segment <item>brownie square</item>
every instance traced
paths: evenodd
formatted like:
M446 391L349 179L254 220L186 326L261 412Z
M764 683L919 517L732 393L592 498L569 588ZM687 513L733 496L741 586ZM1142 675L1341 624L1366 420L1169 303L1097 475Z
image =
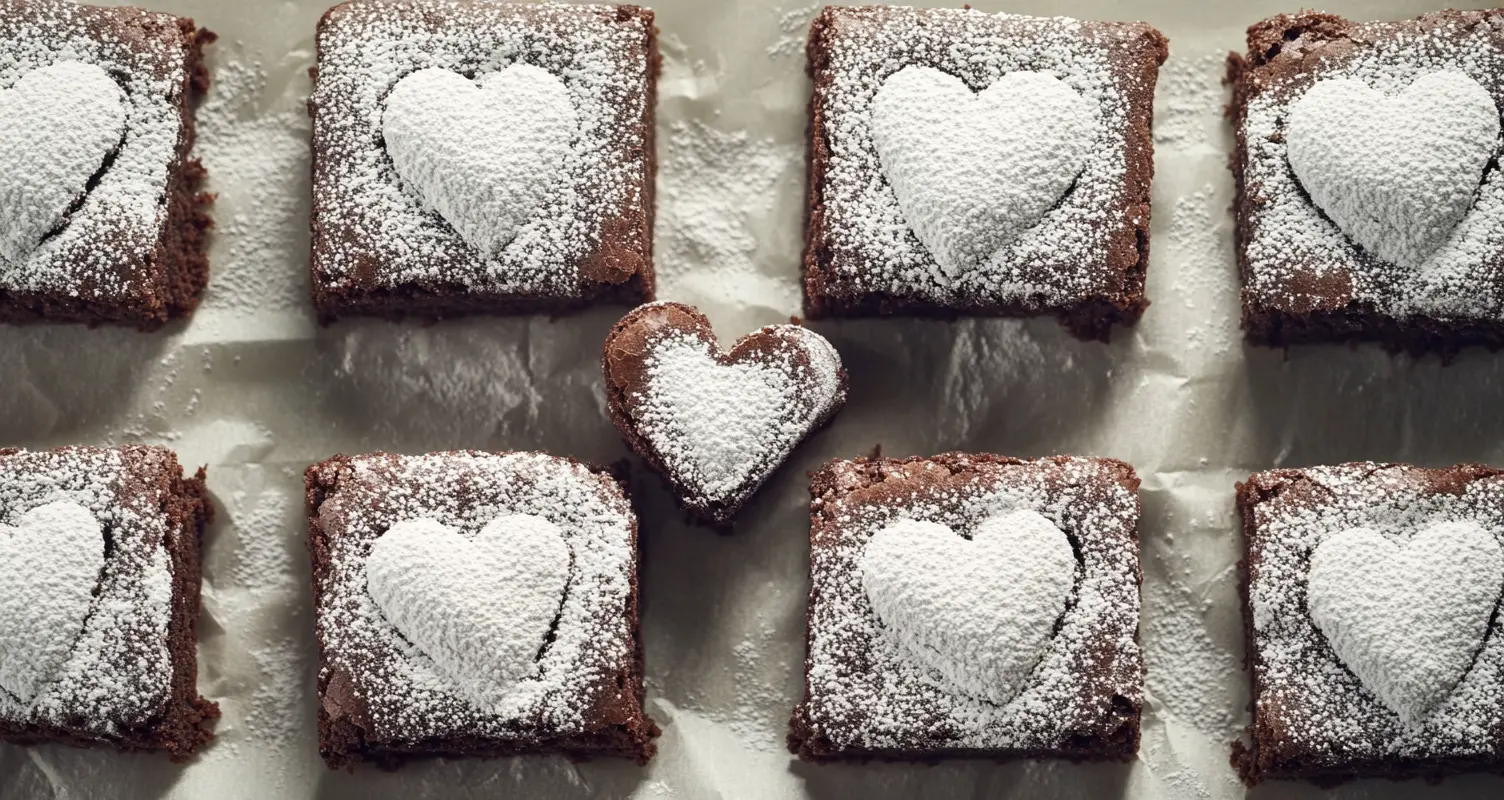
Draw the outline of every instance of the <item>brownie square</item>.
M809 125L807 222L804 261L805 312L810 318L899 315L1055 315L1077 337L1106 340L1113 324L1136 322L1148 302L1143 295L1149 243L1152 102L1159 64L1167 57L1167 40L1149 25L991 14L975 10L827 6L813 23L808 44L808 71L813 82ZM1091 118L1078 143L1080 152L1054 193L1030 204L1037 219L1010 212L977 225L976 256L965 268L943 266L904 211L875 134L873 109L895 74L916 68L938 70L978 94L1015 77L1045 75L1058 94L1060 83ZM1035 193L1033 167L1058 147L1041 143L1061 126L1018 116L1015 146L1000 143L995 152L979 152L974 163L920 163L918 185L956 183L977 172L996 173L997 183L960 197L933 197L912 207L944 208L953 221L1001 198ZM941 129L909 133L921 141L917 163L927 158L922 148L950 136L964 110L909 105L909 117L929 116ZM1013 108L1028 110L1041 93L1030 88ZM1004 221L1018 229L999 235Z
M523 753L562 753L573 757L618 756L644 763L653 755L658 728L643 712L643 665L638 629L637 522L623 489L609 472L544 454L455 451L416 456L384 454L334 457L307 470L316 631L320 649L319 708L320 752L331 768L351 767L363 761L391 767L417 757L502 756ZM481 569L465 573L466 564L447 565L438 581L417 555L395 564L376 552L403 525L407 534L414 522L476 544L493 521L517 515L552 531L552 547L567 548L567 588L546 607L545 628L525 653L526 668L493 699L472 690L501 687L483 673L501 659L499 649L480 647L481 667L457 672L449 644L422 645L427 630L399 627L409 617L394 617L375 580L387 575L418 588L408 608L435 608L437 627L462 619L488 619L505 634L528 621L512 614L511 600L547 579L534 571L511 572L510 588L487 593L483 585L496 577L480 557L463 559ZM522 564L539 548L513 543L506 561ZM482 641L489 628L477 622L451 641ZM514 522L500 530L504 538L525 533Z
M202 47L216 38L187 19L140 9L81 6L59 0L0 0L0 105L6 110L0 128L0 322L73 322L124 325L152 331L195 310L209 277L204 242L212 196L199 190L206 172L191 154L195 133L194 109L208 87L208 77L202 63Z
M1504 771L1504 647L1496 608L1504 575L1504 472L1475 464L1433 470L1401 464L1353 463L1255 473L1236 488L1246 551L1240 570L1253 715L1246 742L1234 743L1232 761L1248 785L1275 778L1302 779L1325 785L1360 777L1429 778L1470 770Z
M106 743L124 750L166 751L175 761L185 760L212 738L208 728L220 711L197 693L196 623L200 607L200 537L212 514L201 469L188 479L171 450L148 446L113 448L70 447L49 451L0 449L0 662L0 740L21 744L59 742L82 746Z
M1003 759L1060 757L1075 760L1130 761L1139 748L1144 672L1139 643L1138 479L1130 466L1117 460L1065 457L1025 460L994 455L950 453L927 458L833 460L812 478L811 583L804 701L794 711L788 748L809 762L867 758L931 760L949 756ZM1037 636L1031 656L1013 665L1011 697L1000 696L995 672L946 669L953 665L1014 658L1026 650L1024 639L1000 640L978 636L977 609L998 609L991 622L1031 617ZM996 602L1016 583L1028 582L1052 545L1069 590L1041 613L1025 602ZM1012 579L990 570L977 536L997 536L994 522L1003 521L1005 532L1042 527L1048 538L1015 541L990 552L997 560L1031 564ZM880 594L874 585L874 559L879 551L900 570L913 566L906 592ZM894 544L893 531L919 524L954 544L939 552ZM936 663L934 637L911 645L927 623L930 636L948 637L952 661ZM876 610L887 601L897 600L897 619Z
M659 58L652 11L634 6L533 5L422 0L395 2L353 1L330 8L318 25L316 82L309 103L313 124L312 278L314 304L323 322L350 315L436 319L467 314L552 312L598 303L637 304L653 297L654 119ZM523 145L477 145L474 141L529 137L570 145L540 172L502 172L516 167ZM523 90L490 106L444 83L483 88L517 78L519 68L551 85L553 93ZM519 134L520 120L538 121L550 107L548 97L573 110L574 127ZM475 115L494 115L495 125L478 125L473 138L443 141L445 122L473 125ZM393 152L413 153L418 165L401 175ZM428 81L411 84L394 118L393 98L408 79ZM393 120L408 123L398 140L390 137ZM498 217L514 218L515 229L498 225Z
M1235 96L1229 110L1237 140L1232 166L1237 186L1236 233L1245 333L1251 343L1276 347L1302 343L1371 340L1391 350L1452 352L1469 345L1499 346L1504 340L1504 194L1495 159L1499 106L1504 94L1504 11L1448 11L1403 21L1361 23L1318 12L1274 16L1248 28L1248 55L1229 57L1228 78ZM1372 95L1346 109L1330 96L1335 86L1355 90ZM1395 142L1402 137L1416 146L1416 152L1401 152ZM1418 101L1419 109L1399 112L1405 96ZM1434 85L1459 80L1468 90Z

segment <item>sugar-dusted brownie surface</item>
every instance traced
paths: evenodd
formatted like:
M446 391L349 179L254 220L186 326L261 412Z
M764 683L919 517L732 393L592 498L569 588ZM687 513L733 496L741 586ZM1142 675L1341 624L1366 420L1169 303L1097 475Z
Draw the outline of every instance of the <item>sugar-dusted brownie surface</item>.
M633 304L653 298L652 256L655 91L659 62L652 11L632 6L535 5L417 0L413 2L354 1L333 7L321 20L317 40L317 75L309 106L313 121L312 271L314 303L324 321L347 315L436 318L465 314L551 311L603 302ZM538 67L563 81L578 123L556 190L521 226L512 240L489 258L467 242L399 176L383 137L384 104L394 85L420 69L437 67L480 81L517 63Z
M652 756L657 728L643 713L643 667L638 632L637 523L627 498L613 475L566 459L535 453L455 451L416 456L381 454L335 457L308 469L309 546L313 564L316 628L320 648L319 707L320 751L332 768L368 761L390 766L423 756L498 756L530 752L565 753L575 757L620 756L644 762ZM376 542L397 523L428 518L472 537L493 520L512 513L538 516L557 526L571 553L567 589L533 676L518 683L507 699L507 713L471 702L430 656L404 638L382 612L367 587L367 561Z
M814 20L807 48L813 85L809 139L809 188L804 266L805 310L809 317L960 314L1057 315L1076 335L1104 340L1113 324L1135 322L1147 304L1144 293L1149 241L1149 191L1153 168L1150 128L1158 65L1168 56L1165 38L1148 25L990 14L975 10L829 6ZM1007 74L1026 71L1052 74L1082 96L1096 112L1097 136L1071 188L1038 222L1002 245L985 263L958 276L947 274L909 226L878 156L870 121L873 99L887 77L908 66L930 67L961 79L972 91L982 91Z
M618 321L606 339L602 358L609 415L627 444L669 483L679 503L697 518L716 526L729 527L739 510L810 434L829 423L846 401L849 382L838 352L826 339L806 328L788 324L764 327L740 339L729 351L722 351L707 316L690 306L660 301L637 308Z
M1466 189L1472 198L1464 217L1436 248L1399 263L1357 243L1316 203L1291 166L1287 133L1291 107L1320 82L1352 78L1393 99L1425 75L1460 74L1476 82L1493 101L1495 117L1504 98L1504 12L1496 11L1438 11L1413 20L1363 23L1315 12L1276 16L1249 27L1247 56L1232 55L1228 72L1235 99L1229 109L1237 139L1232 168L1237 184L1237 250L1242 285L1243 326L1251 342L1274 346L1323 341L1376 340L1391 349L1450 352L1467 345L1498 346L1504 342L1504 189L1491 156ZM1392 117L1374 122L1356 119L1342 133L1359 147L1385 148L1384 128L1402 123ZM1415 181L1437 171L1423 168L1419 173L1398 168L1386 180L1412 199L1423 197L1432 188ZM1416 214L1399 214L1399 223L1416 226ZM1376 156L1390 162L1409 160L1390 155ZM1394 190L1373 185L1374 195ZM1439 117L1432 121L1446 129L1448 121Z
M1435 687L1443 699L1426 717L1406 723L1338 654L1313 617L1309 591L1314 551L1333 537L1360 527L1402 547L1435 525L1471 524L1504 545L1504 472L1473 464L1433 470L1401 464L1352 463L1340 465L1260 472L1238 485L1237 500L1247 552L1241 567L1248 664L1252 680L1253 716L1246 741L1234 745L1233 763L1249 784L1273 778L1303 778L1326 784L1358 777L1435 777L1463 770L1504 770L1504 644L1496 611L1483 610L1486 629L1470 665L1453 688ZM1427 632L1380 626L1365 632L1383 651L1377 657L1399 655ZM1467 579L1461 565L1442 566L1452 583ZM1386 557L1372 547L1364 549L1368 561ZM1423 578L1418 572L1398 577L1402 583ZM1411 672L1412 688L1424 679L1419 673ZM1434 602L1436 597L1417 598L1416 605ZM1454 647L1457 642L1441 642L1438 651Z
M193 312L208 281L208 263L204 252L210 196L200 191L205 171L191 155L195 132L194 108L209 85L201 50L215 35L196 28L192 20L133 8L100 8L53 0L0 0L0 91L11 91L28 76L42 83L38 90L63 99L71 96L39 70L84 65L102 70L119 88L124 120L119 137L89 157L82 171L63 169L66 148L54 141L78 136L55 132L49 141L28 141L42 126L6 131L5 147L13 154L41 155L45 169L32 169L15 158L0 158L19 174L0 174L0 227L6 227L7 254L0 254L0 322L71 322L120 324L150 330ZM58 192L73 192L72 202L58 206L59 221L38 240L33 236L12 242L12 233ZM17 120L18 108L10 105L7 114Z
M185 477L173 452L158 447L130 446L117 449L73 447L50 451L0 449L0 537L16 537L1 551L21 560L25 547L52 547L47 558L64 565L84 553L58 552L50 538L46 546L35 513L41 507L61 503L76 504L95 520L101 532L83 547L101 547L104 557L82 627L55 674L45 676L29 703L0 687L0 740L22 743L63 742L78 745L105 743L127 750L167 751L174 759L186 759L212 738L207 726L219 715L217 705L200 697L197 690L196 624L200 605L200 536L212 514L201 470L194 478ZM63 597L80 588L68 584L62 570L5 576L4 585L22 593L10 597L55 620ZM33 643L7 642L8 652L37 654L44 649ZM13 676L36 665L3 664L0 669Z
M810 761L876 757L893 759L1058 757L1086 760L1130 761L1138 749L1144 670L1138 635L1139 608L1138 479L1130 466L1116 460L1058 457L1028 461L993 455L951 453L928 458L893 459L869 458L830 462L812 478L811 579L805 697L793 713L789 749ZM1075 586L1039 661L1012 700L1001 705L957 690L942 675L909 659L885 633L865 590L861 564L864 551L877 533L899 520L937 522L968 538L986 519L1021 510L1038 511L1068 537L1077 562Z

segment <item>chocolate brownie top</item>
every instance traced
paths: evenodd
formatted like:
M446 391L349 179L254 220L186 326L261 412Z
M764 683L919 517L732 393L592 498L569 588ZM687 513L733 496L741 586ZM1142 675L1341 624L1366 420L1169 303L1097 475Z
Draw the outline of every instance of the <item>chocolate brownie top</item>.
M823 227L813 245L828 257L827 293L887 293L908 298L923 297L945 305L979 305L1022 302L1045 307L1066 305L1088 297L1121 295L1124 271L1139 262L1134 223L1148 216L1147 188L1152 169L1149 123L1158 64L1165 56L1165 40L1149 25L991 14L975 10L886 7L827 7L816 24L820 37L810 40L811 72L816 85L815 110L823 120L824 141L815 144L824 154L823 191L811 201L824 207L816 214ZM911 64L930 67L962 80L972 91L981 91L1011 72L1032 71L1055 76L1085 99L1097 114L1095 140L1071 189L1034 225L1007 242L980 267L949 276L911 230L879 160L870 123L873 99L888 77Z
M651 182L644 113L654 75L648 45L653 35L652 13L637 7L503 4L419 0L415 2L351 2L331 8L319 25L317 78L309 105L314 117L314 279L327 290L382 290L405 284L559 298L579 297L587 283L621 283L646 268L639 255L648 252L645 192ZM577 121L562 183L518 229L514 238L489 258L469 244L398 175L383 139L383 114L387 96L401 79L424 68L442 68L476 80L516 64L538 67L564 83Z
M1255 746L1270 748L1308 768L1378 761L1385 759L1441 759L1485 756L1504 757L1504 644L1497 615L1489 620L1487 632L1470 668L1442 703L1424 719L1408 725L1345 665L1310 615L1308 589L1313 551L1327 539L1355 528L1366 528L1399 545L1410 541L1426 528L1445 523L1474 523L1504 546L1504 473L1476 465L1432 470L1401 464L1353 463L1256 473L1238 488L1247 547L1247 609L1255 687ZM1378 648L1398 648L1416 632L1380 627L1368 631Z
M933 750L1049 750L1065 746L1074 736L1100 742L1136 725L1142 701L1143 664L1139 643L1138 481L1128 465L1112 460L1062 457L1029 461L986 455L947 454L927 459L863 459L831 462L814 477L807 697L801 711L811 730L840 749L910 752ZM900 519L938 522L967 537L987 518L1023 509L1038 511L1065 532L1080 560L1075 588L1040 662L1014 698L1003 706L956 691L943 678L902 655L882 630L863 586L860 558L875 533Z
M793 324L767 326L739 340L730 353L723 353L707 318L696 309L679 303L660 302L639 306L614 326L604 345L603 364L612 417L632 446L670 479L688 507L722 525L807 436L841 407L847 398L847 377L836 349L815 332Z
M1504 101L1504 11L1441 11L1408 21L1360 23L1318 12L1274 17L1249 28L1247 59L1234 60L1235 100L1233 111L1239 144L1235 165L1242 188L1239 217L1240 259L1246 306L1299 314L1342 309L1355 302L1392 317L1499 318L1504 312L1504 184L1490 159L1466 215L1438 248L1403 265L1358 246L1318 207L1291 167L1287 137L1290 108L1322 80L1352 78L1391 98L1426 76L1461 74L1476 82L1493 101L1495 119ZM1364 123L1341 128L1351 147L1378 149L1385 137L1385 125ZM1411 200L1433 207L1441 200L1425 197L1434 187L1415 183L1392 187ZM1435 174L1435 169L1421 169L1415 175Z
M46 680L30 703L0 687L0 720L24 724L43 723L106 737L152 721L170 700L172 656L168 648L168 630L173 604L172 560L165 543L173 534L164 505L182 472L173 453L157 447L133 446L118 449L72 448L42 452L0 449L0 527L0 536L13 537L12 546L41 545L34 526L41 524L27 513L53 503L70 502L87 509L101 528L102 568L83 628L56 674ZM76 588L54 576L28 584L26 602L51 615L60 599ZM81 553L58 552L50 556L61 566Z
M435 740L547 740L585 734L641 714L630 686L617 680L634 669L633 623L628 610L635 585L635 517L616 480L570 460L534 453L447 452L416 456L380 454L332 459L310 469L309 481L315 529L316 626L322 649L321 704L328 719L354 723L372 747L416 751L433 748ZM506 702L482 709L427 655L405 639L383 614L367 587L367 561L375 542L397 523L427 518L472 537L494 519L511 513L538 516L557 526L571 553L567 589L550 637L538 659L537 673L513 685Z
M17 166L21 174L0 174L0 225L8 245L15 228L27 224L16 210L40 196L73 191L73 200L59 226L47 232L38 245L30 236L0 255L0 291L53 294L102 302L136 299L157 285L155 258L167 213L169 177L176 168L187 115L188 67L193 48L177 17L133 8L96 8L55 0L0 0L0 90L13 93L0 103L59 103L71 118L92 118L112 103L123 109L123 125L100 150L47 160L45 172ZM76 74L80 64L101 69L118 88L79 97L77 84L91 77L104 81L97 71ZM26 134L36 134L42 127L8 133L7 146L13 153L34 152L50 143L25 141ZM37 85L24 100L16 95L17 84L31 75ZM59 136L70 141L95 130Z

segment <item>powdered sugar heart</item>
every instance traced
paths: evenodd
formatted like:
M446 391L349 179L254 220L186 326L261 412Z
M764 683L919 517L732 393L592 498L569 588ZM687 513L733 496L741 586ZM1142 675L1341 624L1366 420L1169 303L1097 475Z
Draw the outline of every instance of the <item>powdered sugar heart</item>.
M1466 673L1483 642L1488 623L1504 586L1504 553L1493 536L1471 522L1445 522L1425 528L1402 546L1366 527L1350 529L1324 540L1312 554L1306 599L1311 617L1344 664L1407 725L1417 723L1442 704Z
M1485 167L1497 149L1500 130L1499 113L1487 91L1472 78L1457 72L1443 71L1423 75L1398 94L1389 98L1358 80L1341 78L1320 81L1290 106L1286 133L1288 162L1315 204L1353 241L1384 260L1404 266L1418 266L1443 244L1470 208Z
M391 625L433 660L440 671L455 683L460 693L484 709L503 701L515 684L536 674L538 658L563 602L571 565L570 549L554 523L532 515L507 515L492 520L472 539L433 519L408 520L393 526L377 539L366 562L367 589Z
M23 260L46 236L63 225L71 209L84 197L89 179L99 171L110 152L118 147L124 135L126 117L123 92L102 67L75 61L63 61L25 73L10 89L0 92L0 190L0 259L14 263Z
M1043 655L1074 587L1077 563L1068 538L1055 524L1035 511L1024 510L993 517L980 524L971 540L964 539L945 525L903 518L876 533L864 548L861 564L863 586L874 610L897 645L914 660L939 672L964 694L1005 705L1018 694Z
M17 527L0 525L0 687L28 704L59 673L83 630L104 565L104 540L101 525L90 511L77 503L61 500L29 510L19 518Z
M516 64L473 82L454 72L436 68L422 69L401 79L388 96L382 122L387 150L399 175L471 245L488 258L506 246L544 201L566 182L564 168L578 124L575 110L565 84L548 71L526 64Z
M1099 125L1092 105L1076 91L1052 75L1029 72L1008 73L977 94L952 75L927 67L907 66L885 80L871 104L871 133L882 168L910 227L948 276L956 277L983 264L998 248L1036 223L1061 199L1083 169Z
M823 336L797 325L771 325L742 338L728 354L722 352L707 319L693 308L676 303L654 303L639 307L618 323L605 344L605 379L612 392L611 415L639 453L668 474L687 506L717 524L729 523L736 510L814 429L828 420L846 400L846 381L838 352Z
M708 499L721 500L780 460L811 430L821 415L837 399L839 359L826 339L800 326L787 325L766 332L789 350L804 351L828 380L805 382L789 368L793 362L789 353L758 360L722 359L701 341L685 336L662 341L655 351L647 411L638 420L678 477L701 488Z

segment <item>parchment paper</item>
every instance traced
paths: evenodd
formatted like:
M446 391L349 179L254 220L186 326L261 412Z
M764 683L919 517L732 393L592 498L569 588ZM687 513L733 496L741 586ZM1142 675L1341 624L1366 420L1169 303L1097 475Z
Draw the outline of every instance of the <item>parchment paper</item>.
M1373 348L1312 347L1285 353L1244 347L1238 332L1222 66L1227 50L1242 50L1244 27L1297 2L975 2L987 10L1151 21L1172 41L1157 98L1150 311L1106 346L1073 341L1051 320L881 321L816 324L838 346L852 375L851 401L831 428L807 442L743 513L732 536L687 527L653 475L636 470L643 512L643 625L649 677L648 711L664 728L658 756L646 769L607 760L576 765L557 757L418 763L396 772L331 773L317 758L311 611L301 484L303 467L337 452L536 449L608 463L627 454L603 413L598 347L620 308L551 319L469 320L430 327L356 322L319 330L307 300L307 93L314 27L328 0L154 0L151 6L191 16L223 36L211 55L217 85L201 116L201 151L219 196L210 295L192 322L159 335L59 327L0 330L0 442L31 447L145 441L175 446L185 463L206 465L220 516L207 535L200 689L224 709L213 747L185 768L155 756L55 747L0 746L0 798L684 797L1039 797L1227 798L1244 795L1228 764L1228 744L1246 723L1232 484L1253 470L1359 459L1504 463L1503 357L1474 351L1452 363L1391 357ZM1057 763L810 766L794 761L781 746L789 712L800 694L808 559L807 472L827 459L865 454L878 444L891 456L961 449L1027 456L1067 453L1119 456L1143 476L1143 638L1149 671L1143 746L1137 763L1114 767ZM797 313L805 102L802 42L815 5L665 0L656 4L666 62L660 88L660 296L701 305L726 340ZM1504 796L1504 780L1476 775L1434 786L1361 781L1329 793L1344 798ZM1327 10L1358 18L1401 18L1442 6L1393 0L1326 3ZM1314 788L1275 783L1250 797L1318 797Z

